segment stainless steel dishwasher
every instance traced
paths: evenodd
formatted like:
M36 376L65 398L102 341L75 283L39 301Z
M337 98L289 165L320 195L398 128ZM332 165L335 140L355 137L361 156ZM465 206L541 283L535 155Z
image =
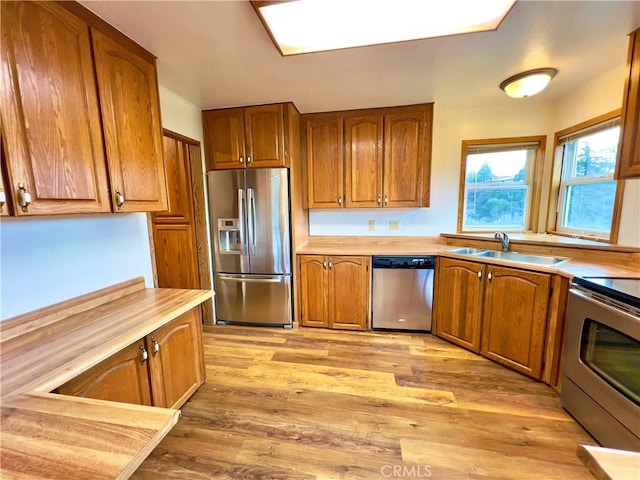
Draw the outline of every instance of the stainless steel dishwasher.
M372 328L377 329L431 331L435 256L373 256L372 316Z

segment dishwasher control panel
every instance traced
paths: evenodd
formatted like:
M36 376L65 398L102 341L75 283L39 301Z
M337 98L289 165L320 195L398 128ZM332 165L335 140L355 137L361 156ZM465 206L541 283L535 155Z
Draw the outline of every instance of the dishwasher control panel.
M435 265L435 256L373 256L372 262L373 264L373 268L394 268L433 269Z

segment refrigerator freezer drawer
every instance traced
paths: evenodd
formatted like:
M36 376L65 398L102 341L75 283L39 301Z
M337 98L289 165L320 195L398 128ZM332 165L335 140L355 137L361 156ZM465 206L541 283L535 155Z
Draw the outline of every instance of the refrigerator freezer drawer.
M215 286L216 314L217 321L240 323L278 325L291 325L292 321L291 286L291 275L285 275L219 274L215 274L214 279Z

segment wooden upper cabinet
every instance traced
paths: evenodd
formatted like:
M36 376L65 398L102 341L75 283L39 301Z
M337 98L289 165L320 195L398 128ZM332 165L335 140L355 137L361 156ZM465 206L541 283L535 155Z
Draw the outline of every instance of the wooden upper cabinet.
M153 235L158 283L158 288L189 288L196 289L200 288L200 280L198 270L198 257L192 224L159 223L153 222Z
M150 366L153 403L156 407L179 408L199 387L203 383L205 378L200 309L196 308L186 313L147 336L146 341L151 359Z
M349 208L358 207L376 207L382 205L383 139L383 115L371 115L370 116L352 117L344 119L345 145L345 206Z
M100 363L57 389L60 394L96 399L143 405L151 405L151 391L148 364L150 355L142 339Z
M207 170L221 169L242 168L245 162L243 109L239 108L203 111L203 121L205 156L207 164Z
M640 28L630 35L630 39L627 66L627 75L623 97L623 103L621 125L621 138L618 163L617 178L625 178L640 177Z
M163 152L166 175L168 206L168 210L152 214L154 223L190 223L193 217L193 199L191 195L191 168L189 158L188 145L169 136L163 136Z
M402 113L385 115L384 154L384 196L383 203L385 207L425 207L429 205L428 182L427 178L430 177L430 147L427 132L431 133L431 128L427 126L427 113L423 111Z
M162 135L158 91L155 65L100 31L92 29L92 36L103 128L114 204L117 212L146 211L161 211L167 209L166 181L162 148Z
M328 327L339 329L364 330L368 328L370 312L371 273L371 257L347 256L333 256L328 258L328 293L329 297L328 306Z
M279 167L286 166L283 114L283 104L278 104L249 107L244 108L244 120L246 163L246 167Z
M344 178L343 121L341 117L330 117L326 118L315 118L306 121L306 146L308 193L308 208L339 208L344 206Z
M11 206L9 197L9 193L7 192L6 185L4 178L5 173L4 164L4 144L2 139L2 135L0 133L0 216L7 216L11 214Z
M484 264L457 260L442 257L438 259L437 276L435 284L434 333L438 336L477 353L480 351L484 282L483 284Z
M109 199L106 168L88 24L54 2L1 2L2 37L1 41L2 83L0 106L3 117L8 189L17 215L109 212L111 208Z
M202 112L203 118L204 139L207 170L240 168L279 167L288 167L288 159L285 132L285 107L289 105L277 104L217 110L206 110Z

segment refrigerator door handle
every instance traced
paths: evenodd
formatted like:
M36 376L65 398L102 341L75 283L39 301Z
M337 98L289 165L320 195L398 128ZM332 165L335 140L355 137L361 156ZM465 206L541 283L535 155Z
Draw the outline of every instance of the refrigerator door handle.
M252 188L247 188L247 193L248 215L249 235L251 244L250 245L250 252L254 257L257 253L257 245L256 216L256 212L255 197L254 192Z
M225 275L219 274L218 277L224 280L239 282L260 283L280 283L284 280L282 276L275 277L269 276L253 276L249 277L247 276L243 276Z
M239 229L239 237L240 243L242 247L242 254L245 255L246 253L246 246L245 223L244 213L245 211L245 198L243 189L238 189L237 192L238 197Z

